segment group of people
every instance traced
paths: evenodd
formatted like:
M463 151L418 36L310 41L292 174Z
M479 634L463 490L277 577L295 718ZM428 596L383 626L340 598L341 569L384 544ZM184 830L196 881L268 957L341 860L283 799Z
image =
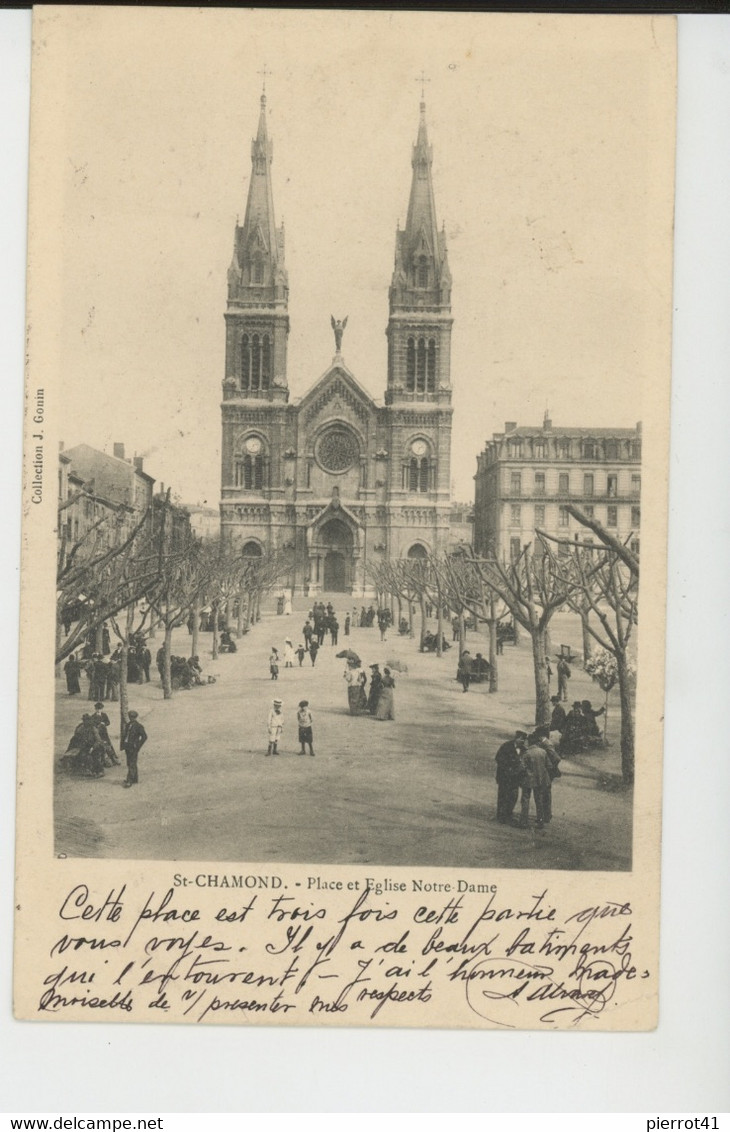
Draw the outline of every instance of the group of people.
M370 665L370 683L368 689L368 677L358 660L353 657L348 659L343 676L347 684L348 706L351 715L370 715L374 718L382 721L395 719L395 708L394 699L395 681L390 667L384 666L382 673L378 663Z
M530 805L534 801L537 827L541 829L552 820L552 783L560 774L559 765L560 759L549 738L548 726L540 726L530 733L520 730L516 731L514 738L501 745L496 754L496 779L498 788L497 805L497 821L503 824L513 824L525 828L529 825ZM514 813L520 793L520 818L515 820Z
M298 738L300 745L299 755L315 756L313 745L313 716L307 700L303 700L298 703L297 716ZM268 743L267 756L275 756L280 754L278 747L284 728L283 701L277 698L273 700L268 719Z
M104 709L104 703L99 701L94 704L94 713L84 713L81 720L74 730L65 753L60 762L62 768L72 773L95 778L103 777L107 768L122 765L109 735L110 720ZM138 713L130 709L127 721L122 729L121 750L125 752L127 764L127 776L123 786L129 787L138 783L138 754L147 739L146 730L139 721Z
M558 695L550 697L553 704L550 731L560 733L559 750L562 755L573 755L601 745L602 737L597 720L605 711L605 706L595 711L590 700L575 701L570 711L566 712L561 703Z
M84 672L88 680L87 699L93 701L98 699L116 702L119 697L119 687L121 682L122 648L120 643L110 655L93 651L86 656L88 645L80 656L75 653L70 654L64 665L68 695L81 695L81 676ZM130 640L127 651L127 682L141 684L150 680L151 655L144 638L137 635Z

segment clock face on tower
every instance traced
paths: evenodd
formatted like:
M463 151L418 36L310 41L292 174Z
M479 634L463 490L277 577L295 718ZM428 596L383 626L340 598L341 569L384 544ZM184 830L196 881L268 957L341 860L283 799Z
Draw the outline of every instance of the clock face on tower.
M428 445L424 440L420 439L414 441L412 445L412 451L416 456L421 457L426 454Z
M262 441L257 437L249 437L245 443L245 448L246 452L252 455L256 455L259 454L262 448Z

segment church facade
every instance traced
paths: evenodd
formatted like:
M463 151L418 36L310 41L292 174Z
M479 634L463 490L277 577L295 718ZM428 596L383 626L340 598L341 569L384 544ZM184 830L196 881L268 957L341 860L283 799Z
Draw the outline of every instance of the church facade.
M432 180L432 159L423 100L412 158L412 178L405 230L397 230L387 326L387 385L382 403L373 398L346 366L340 349L347 319L333 324L336 352L329 366L299 399L290 399L287 374L288 288L283 227L275 226L272 184L272 145L267 133L266 98L262 95L257 135L252 144L251 177L243 225L236 225L233 256L228 275L225 376L223 380L221 530L223 542L250 557L281 551L291 556L290 587L297 593L345 592L360 596L372 593L368 567L389 558L418 557L446 551L450 535L450 458L452 419L450 366L451 286L445 235L437 226Z

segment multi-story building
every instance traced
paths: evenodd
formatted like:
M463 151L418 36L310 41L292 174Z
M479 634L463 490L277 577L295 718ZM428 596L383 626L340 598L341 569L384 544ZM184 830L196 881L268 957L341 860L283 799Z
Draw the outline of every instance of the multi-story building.
M556 537L592 541L591 533L568 514L567 504L575 505L623 541L629 539L633 551L640 552L641 422L634 428L557 428L546 413L542 427L524 427L508 421L503 433L495 433L478 457L475 481L475 549L480 555L494 553L503 560L515 559L539 528Z
M281 550L290 553L293 565L288 584L299 592L341 591L362 594L368 589L368 566L389 557L419 557L446 549L450 540L451 379L450 374L451 282L444 231L438 228L432 181L432 148L428 140L424 102L412 155L412 178L405 229L396 231L394 272L390 283L385 403L376 402L345 364L342 349L343 321L335 323L335 358L301 398L290 402L287 367L288 289L283 228L275 226L271 177L272 147L267 134L266 99L262 95L257 137L252 144L252 168L243 226L236 226L233 258L228 275L225 375L223 379L221 525L223 541L250 556Z
M125 444L114 443L113 456L84 443L65 450L64 455L70 462L70 470L87 485L90 492L113 504L124 504L140 514L151 505L155 480L143 470L143 457L135 456L130 460L125 458Z

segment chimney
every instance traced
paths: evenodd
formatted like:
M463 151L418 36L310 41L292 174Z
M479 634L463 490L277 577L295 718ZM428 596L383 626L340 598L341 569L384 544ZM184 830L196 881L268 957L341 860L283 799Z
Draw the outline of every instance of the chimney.
M549 415L549 411L550 410L546 409L543 422L543 430L548 431L552 430L552 421Z
M134 456L133 461L135 470L141 473L143 472L143 457L139 456Z
M517 427L517 423L513 421L507 421L505 424L505 433L513 432Z
M637 434L641 434L642 432L642 423L643 422L639 421L636 424L636 430Z
M125 459L125 448L123 443L115 442L113 446L113 453L114 457L123 460Z

